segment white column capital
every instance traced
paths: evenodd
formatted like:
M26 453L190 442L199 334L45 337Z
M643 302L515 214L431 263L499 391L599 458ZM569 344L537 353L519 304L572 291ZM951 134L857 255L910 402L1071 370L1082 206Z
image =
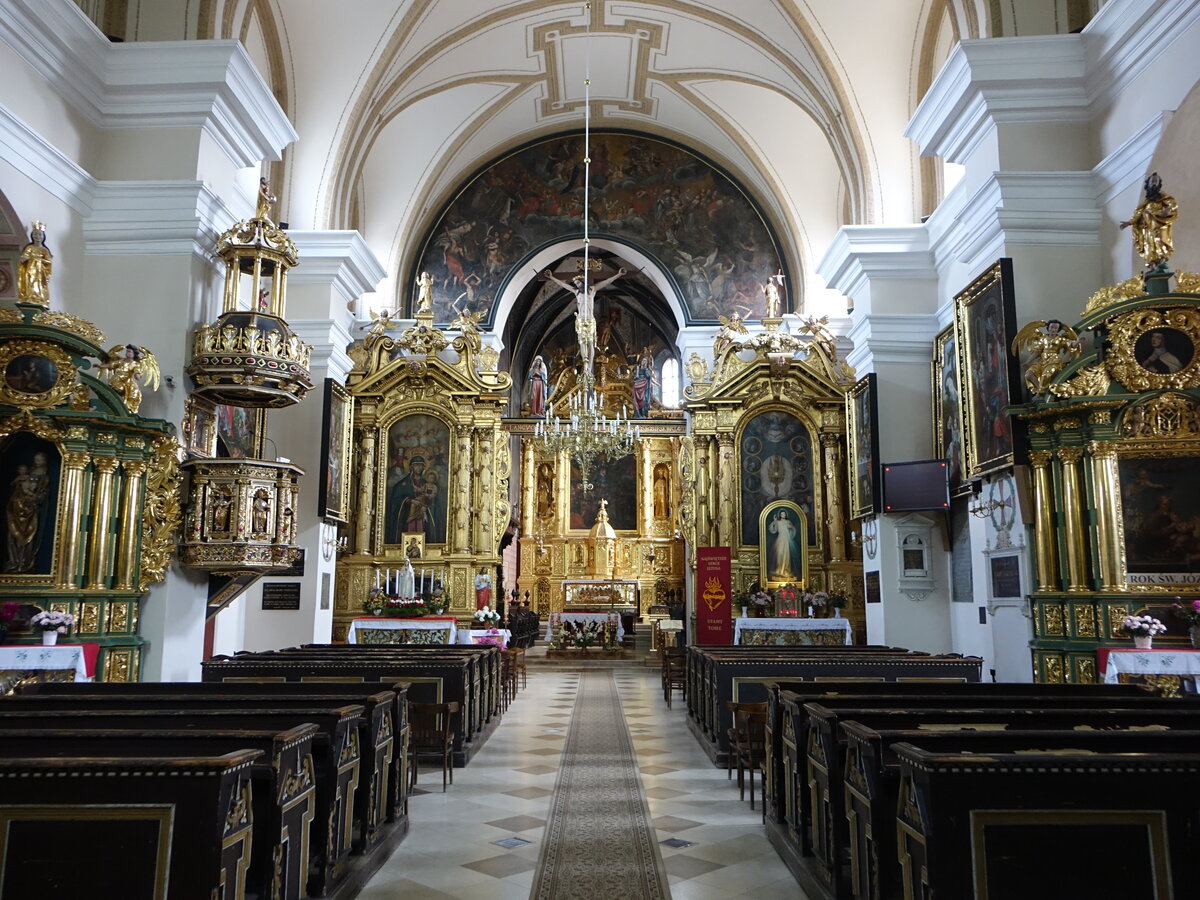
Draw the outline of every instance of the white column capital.
M373 292L386 275L386 271L358 231L341 230L337 231L289 231L289 236L297 245L300 264L289 273L289 285L329 285L346 304L357 301L363 294Z
M869 300L873 282L901 280L909 282L936 279L937 275L927 229L922 225L898 226L842 226L816 269L830 289L838 291L853 301L850 306L858 307Z

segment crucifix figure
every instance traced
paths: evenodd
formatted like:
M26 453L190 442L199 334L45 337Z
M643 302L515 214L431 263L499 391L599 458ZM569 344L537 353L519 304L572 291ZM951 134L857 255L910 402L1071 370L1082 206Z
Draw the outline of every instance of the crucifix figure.
M590 285L586 285L585 276L581 274L574 277L571 283L564 282L548 269L543 272L543 276L574 295L577 303L576 322L576 330L581 354L585 364L584 372L589 376L592 372L596 342L596 322L594 316L594 300L596 293L626 274L626 270L622 267L613 276Z

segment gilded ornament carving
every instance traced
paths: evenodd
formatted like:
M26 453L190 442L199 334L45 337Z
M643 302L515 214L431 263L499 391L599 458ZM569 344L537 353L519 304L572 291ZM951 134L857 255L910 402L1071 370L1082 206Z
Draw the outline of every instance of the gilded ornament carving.
M79 615L78 630L82 633L94 634L100 632L100 608L101 604L96 602L86 602L80 604L79 611Z
M1042 656L1043 666L1043 670L1046 682L1058 684L1064 683L1062 659L1059 656Z
M132 659L132 651L126 650L110 650L105 653L106 662L104 676L104 681L115 682L130 682L133 668Z
M1064 620L1062 607L1057 605L1048 605L1044 607L1044 616L1046 636L1064 636Z
M18 309L10 307L0 307L0 324L5 323L11 323L18 324L23 323L24 317Z
M106 337L103 331L90 322L75 316L62 312L46 310L35 314L32 320L33 324L61 329L77 335L92 343L99 345L106 343Z
M1125 604L1108 606L1108 632L1106 637L1113 638L1123 635L1122 622L1125 617L1129 614L1128 608Z
M1088 414L1088 425L1101 426L1111 424L1112 418L1112 414L1111 410L1095 410Z
M431 324L420 323L405 330L396 341L396 345L400 348L414 354L429 356L437 354L448 346L448 342L443 332Z
M174 437L159 437L153 442L145 486L139 590L145 590L148 585L163 580L174 546L174 536L182 521L180 486L183 478L179 468L180 445Z
M1079 462L1083 454L1083 447L1062 447L1057 450L1057 454L1064 464L1074 464Z
M1037 467L1044 467L1050 464L1054 455L1053 451L1043 450L1030 451L1029 457L1032 466Z
M1122 430L1125 435L1135 438L1155 438L1194 437L1200 434L1200 404L1187 395L1176 393L1166 393L1129 408L1123 417Z
M1091 605L1074 605L1073 610L1075 622L1075 637L1092 638L1097 637L1095 610Z
M45 409L60 405L73 392L78 371L69 354L60 346L42 341L10 340L0 344L0 371L5 375L0 381L0 403L24 409L36 408Z
M1107 362L1112 376L1132 392L1167 389L1191 389L1200 386L1200 311L1191 307L1141 309L1109 319L1109 339L1113 347Z
M1075 660L1078 679L1078 683L1098 683L1095 659L1088 656L1078 656Z
M1092 294L1085 305L1084 316L1089 316L1094 313L1127 300L1145 295L1144 281L1141 275L1136 275L1117 284L1104 287Z
M1188 272L1176 272L1176 292L1183 293L1200 294L1200 274Z
M305 370L309 368L313 346L303 342L295 333L264 329L252 325L241 327L226 322L213 325L204 325L196 330L193 340L193 355L197 357L213 355L266 357L280 362L291 363Z
M129 608L127 603L123 602L110 602L108 609L109 614L107 630L111 632L129 632Z
M1087 397L1102 396L1107 393L1112 381L1109 373L1103 365L1096 365L1081 370L1078 374L1062 383L1049 385L1049 391L1057 397L1062 398Z

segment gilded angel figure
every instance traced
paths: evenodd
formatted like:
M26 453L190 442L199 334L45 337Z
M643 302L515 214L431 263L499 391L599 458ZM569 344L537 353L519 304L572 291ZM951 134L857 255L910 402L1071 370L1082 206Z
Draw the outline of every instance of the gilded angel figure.
M110 386L121 394L130 412L137 413L142 401L141 381L146 380L150 389L155 390L159 387L160 372L156 357L149 349L131 344L114 346L107 354L107 358L101 366L101 370L107 370L107 380Z
M1057 319L1033 321L1025 325L1014 338L1011 347L1012 354L1025 354L1030 357L1023 376L1032 397L1044 394L1057 373L1070 361L1080 354L1082 347L1077 332Z

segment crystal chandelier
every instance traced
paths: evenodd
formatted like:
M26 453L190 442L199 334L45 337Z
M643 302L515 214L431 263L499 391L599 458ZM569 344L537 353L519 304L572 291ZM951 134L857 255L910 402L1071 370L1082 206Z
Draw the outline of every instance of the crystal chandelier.
M582 362L583 391L570 395L566 417L555 416L553 403L547 403L544 418L535 425L535 438L547 454L567 453L579 466L583 491L592 491L591 473L596 463L620 458L630 453L640 436L640 429L632 424L626 415L619 414L609 419L594 388L594 362L596 331L592 293L596 289L589 284L589 255L590 245L588 211L590 206L590 42L591 2L584 5L586 10L584 99L585 125L584 133L583 262L577 297L576 328Z

